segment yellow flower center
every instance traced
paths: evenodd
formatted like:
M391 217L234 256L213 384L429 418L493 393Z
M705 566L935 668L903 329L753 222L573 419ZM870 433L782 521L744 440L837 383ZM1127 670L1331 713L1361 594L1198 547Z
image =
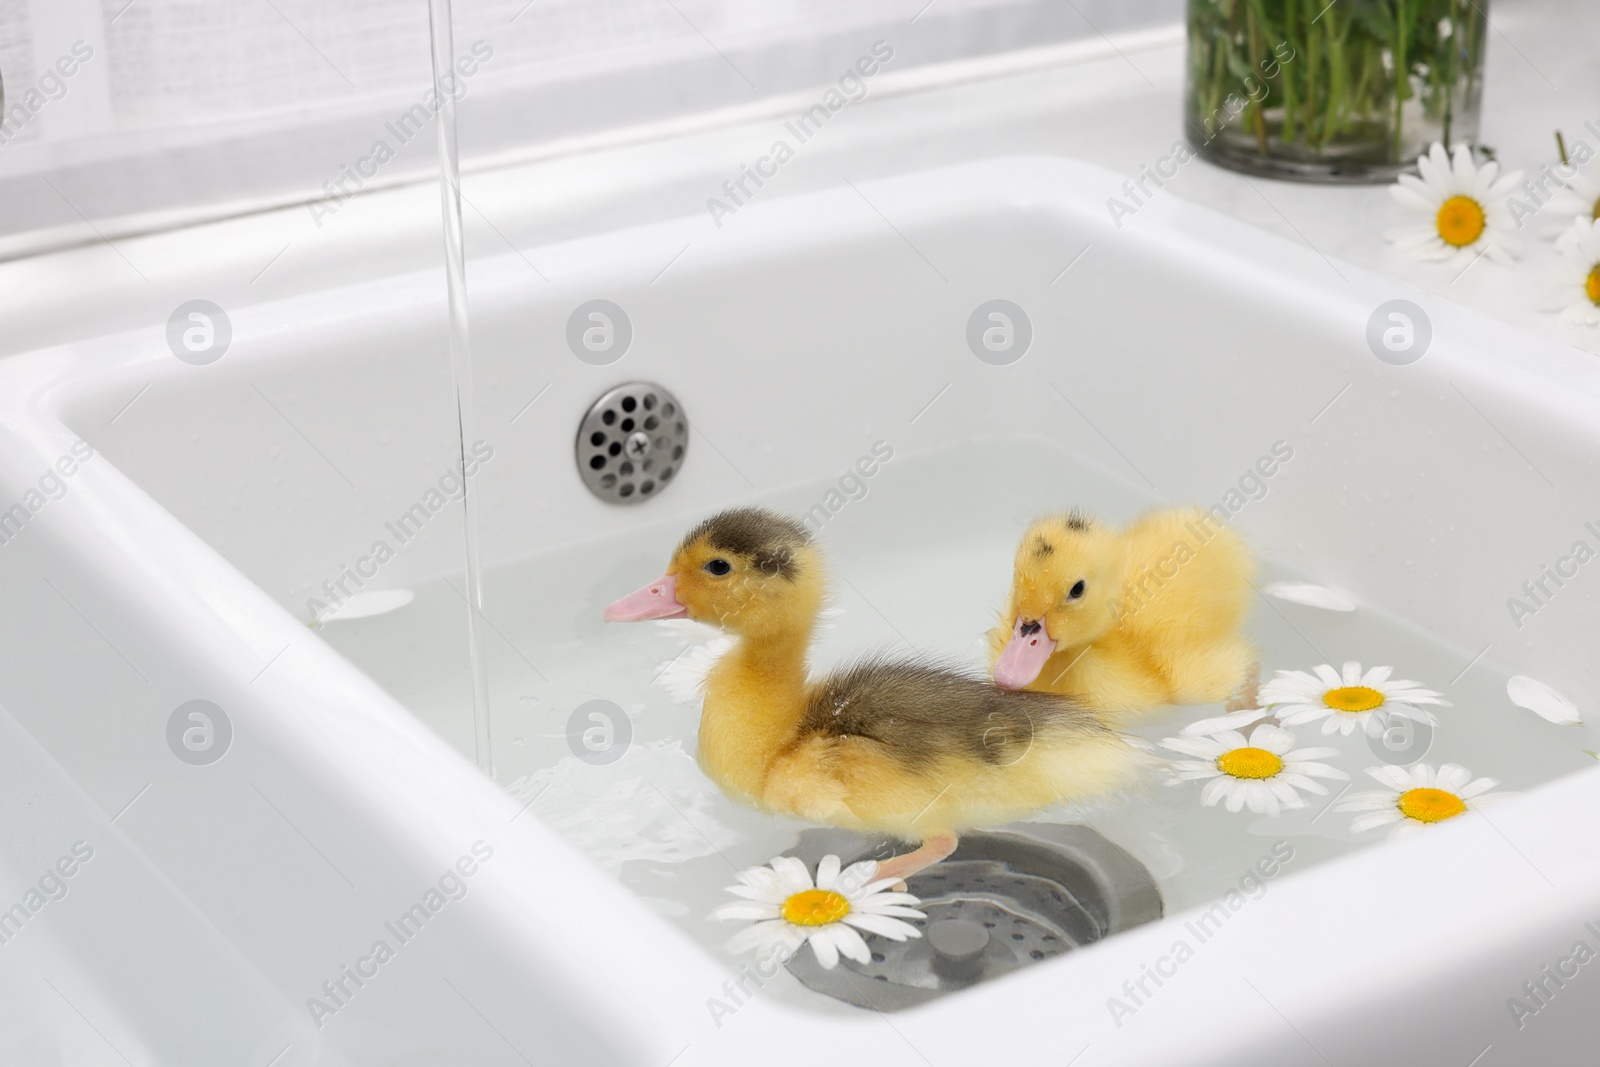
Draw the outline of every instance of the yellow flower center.
M1600 264L1596 264L1587 277L1585 283L1585 293L1594 305L1600 306Z
M1283 769L1283 761L1279 756L1265 749L1254 747L1245 747L1226 752L1217 759L1218 770L1232 777L1246 779L1265 779L1273 777Z
M1442 240L1455 247L1469 246L1480 237L1485 227L1485 215L1480 205L1472 198L1458 195L1446 200L1439 210L1436 219L1437 230Z
M1398 808L1406 817L1426 823L1435 823L1458 815L1466 811L1466 804L1455 794L1435 788L1422 787L1408 790L1398 798Z
M785 900L781 909L784 919L792 924L800 926L822 926L838 922L851 912L849 901L840 894L831 890L809 889L792 895Z
M1597 198L1593 206L1591 214L1591 220L1600 220L1600 198Z
M1369 711L1384 704L1384 697L1382 693L1370 687L1364 686L1347 686L1328 690L1324 695L1324 702L1328 707L1341 712L1356 713Z

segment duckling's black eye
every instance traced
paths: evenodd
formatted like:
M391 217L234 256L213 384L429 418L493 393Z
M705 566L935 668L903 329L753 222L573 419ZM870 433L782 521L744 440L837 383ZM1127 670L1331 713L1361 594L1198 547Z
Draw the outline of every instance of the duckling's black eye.
M720 558L716 558L709 561L705 564L703 569L710 574L718 577L727 575L732 569L731 564L725 560Z
M1068 599L1077 599L1083 597L1085 590L1085 581L1080 579L1070 589L1068 595Z

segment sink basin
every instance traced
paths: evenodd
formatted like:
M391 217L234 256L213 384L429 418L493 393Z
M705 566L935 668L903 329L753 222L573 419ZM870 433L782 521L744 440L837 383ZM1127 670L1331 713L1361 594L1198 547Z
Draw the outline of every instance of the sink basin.
M1504 1004L1583 933L1600 890L1600 858L1583 846L1600 828L1593 729L1550 724L1506 699L1506 679L1528 674L1593 707L1600 597L1579 578L1549 588L1531 617L1507 607L1600 518L1582 494L1600 460L1600 374L1585 356L1162 194L1125 219L1105 209L1122 176L1061 159L1007 158L752 203L720 230L703 214L541 248L542 283L513 252L475 261L471 280L482 528L495 779L474 767L455 430L437 273L369 277L301 299L230 308L231 344L215 363L174 359L164 322L0 361L0 503L20 502L0 546L0 705L97 814L58 836L119 843L157 873L176 915L170 936L249 991L249 1053L282 1034L282 1063L811 1064L848 1046L851 1062L1051 1062L1114 1063L1461 1062L1503 1045L1516 1062L1550 1062L1584 1020L1555 1009L1519 1028ZM1013 538L1036 513L1079 505L1117 519L1164 501L1221 506L1277 579L1340 589L1357 610L1338 614L1262 596L1251 623L1269 669L1389 662L1451 697L1429 761L1458 760L1524 795L1404 843L1370 842L1316 804L1283 830L1164 789L1047 819L1090 823L1161 879L1167 917L883 1019L781 980L724 1013L707 1010L736 970L706 914L733 873L790 847L805 827L734 807L694 767L692 666L716 651L710 635L684 622L606 629L602 605L654 576L687 525L733 502L762 502L810 516L833 561L841 610L818 650L830 662L873 642L918 647L981 669L981 637L1006 586ZM623 381L655 381L678 397L692 425L685 464L651 502L620 508L590 495L574 462L574 434L594 399ZM103 960L76 954L127 1057L181 1062ZM1284 837L1295 854L1162 984L1138 983ZM578 359L565 340L573 309L600 298L626 310L633 340L614 364ZM1418 306L1431 327L1426 355L1399 366L1368 347L1369 321L1394 299ZM609 765L582 758L580 707L598 699L616 708L626 751ZM984 358L982 307L996 300L1023 311L1030 336L1019 358ZM1359 735L1341 740L1353 778L1382 759ZM1187 708L1139 728L1154 743L1197 716ZM325 618L331 587L379 606Z

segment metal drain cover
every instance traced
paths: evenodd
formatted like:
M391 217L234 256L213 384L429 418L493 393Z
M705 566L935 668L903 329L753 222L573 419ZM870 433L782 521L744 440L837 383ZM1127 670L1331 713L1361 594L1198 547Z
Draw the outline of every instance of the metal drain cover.
M843 959L834 970L824 970L809 951L799 952L786 965L801 983L816 991L857 1006L877 1010L898 1010L1064 953L1162 916L1162 898L1144 866L1090 827L1031 823L965 835L953 856L907 881L927 916L922 938L899 942L880 937L868 938L872 961L864 965ZM805 831L794 854L812 866L828 852L839 854L845 863L894 854L901 846L889 839L867 839L835 829Z
M600 499L613 504L638 504L658 495L680 470L689 443L688 421L676 396L660 386L649 382L630 382L611 389L594 402L580 423L575 449L579 472L586 487Z

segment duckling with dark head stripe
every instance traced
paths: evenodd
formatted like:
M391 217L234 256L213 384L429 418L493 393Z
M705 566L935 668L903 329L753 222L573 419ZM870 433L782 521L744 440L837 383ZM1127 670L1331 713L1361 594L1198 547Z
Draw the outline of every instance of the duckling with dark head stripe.
M1094 714L1069 697L1043 692L1012 690L921 660L871 657L814 680L807 669L807 654L827 589L820 554L802 524L762 509L740 508L718 514L691 530L674 553L664 576L606 608L607 621L636 621L684 616L722 628L738 640L707 674L698 748L700 766L724 791L761 809L843 828L889 833L922 846L880 865L879 876L904 878L951 854L963 829L1005 823L1062 800L1101 795L1131 783L1143 762L1138 753Z

